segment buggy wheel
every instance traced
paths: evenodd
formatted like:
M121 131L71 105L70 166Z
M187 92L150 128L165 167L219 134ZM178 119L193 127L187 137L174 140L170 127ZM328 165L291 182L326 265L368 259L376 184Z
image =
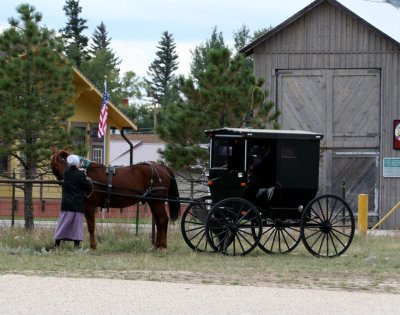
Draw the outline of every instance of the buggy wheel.
M211 197L207 196L200 198L200 203L192 203L187 207L182 215L181 222L181 232L184 240L188 246L192 249L196 251L213 251L212 247L208 243L205 234L205 223L209 212L211 207ZM210 202L210 205L206 204Z
M300 229L302 241L309 252L316 257L334 257L343 254L349 247L353 239L355 228L354 216L348 204L340 197L333 195L323 195L312 199L303 212L301 219L301 224Z
M284 253L290 252L296 248L300 241L300 225L299 220L280 219L267 219L269 218L263 220L263 228L260 240L258 246L265 252L269 254Z
M262 220L257 208L247 200L239 198L227 198L217 203L211 210L207 218L205 229L206 236L209 243L214 250L230 256L242 255L243 256L251 252L258 244L262 230Z

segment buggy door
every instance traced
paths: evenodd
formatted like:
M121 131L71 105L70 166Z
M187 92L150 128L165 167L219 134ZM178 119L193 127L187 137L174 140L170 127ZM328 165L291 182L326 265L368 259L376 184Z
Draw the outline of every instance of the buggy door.
M247 160L246 157L246 152L247 142L245 139L232 137L228 138L224 137L220 138L216 137L211 139L210 148L209 186L212 197L214 203L229 197L241 197L245 187L242 185L247 181L245 177Z

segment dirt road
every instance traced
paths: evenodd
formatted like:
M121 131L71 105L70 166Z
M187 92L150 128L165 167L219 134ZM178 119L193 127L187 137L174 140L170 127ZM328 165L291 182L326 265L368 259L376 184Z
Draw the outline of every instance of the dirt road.
M309 315L318 314L349 314L353 315L378 314L398 314L400 309L400 296L395 294L359 292L283 288L174 283L162 282L121 280L50 277L43 277L5 274L0 276L0 314L99 314L189 314L193 315L200 314L212 315L217 314L305 314Z

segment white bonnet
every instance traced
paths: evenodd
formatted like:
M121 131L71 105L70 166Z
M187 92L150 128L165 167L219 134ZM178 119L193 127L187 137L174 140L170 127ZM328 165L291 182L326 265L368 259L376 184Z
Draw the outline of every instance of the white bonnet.
M67 158L67 162L69 166L74 165L78 167L79 167L80 161L79 157L76 155L69 155Z

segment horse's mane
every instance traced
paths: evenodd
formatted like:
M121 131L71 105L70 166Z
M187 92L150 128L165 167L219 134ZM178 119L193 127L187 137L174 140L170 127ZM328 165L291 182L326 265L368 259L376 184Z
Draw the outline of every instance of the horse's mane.
M70 154L67 150L63 149L62 149L58 151L57 154L59 157L64 158L66 159Z

